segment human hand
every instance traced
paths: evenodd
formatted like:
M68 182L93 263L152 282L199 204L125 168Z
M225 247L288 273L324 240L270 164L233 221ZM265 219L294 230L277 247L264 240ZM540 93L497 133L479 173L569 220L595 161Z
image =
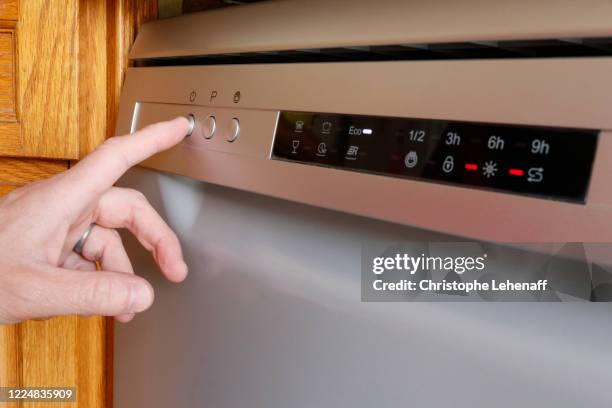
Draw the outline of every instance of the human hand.
M152 304L154 295L151 285L143 278L136 276L116 228L127 228L153 256L162 273L172 282L179 282L186 278L187 270L177 237L139 191L112 186L124 172L141 161L180 142L188 132L190 122L184 118L177 118L171 121L151 125L131 135L110 138L92 153L66 172L13 191L0 200L0 323L10 323L29 319L71 314L116 316L119 321L130 321L136 313L144 311ZM74 246L92 223L96 223L85 242L80 255L73 251ZM96 261L100 264L102 271L96 271Z

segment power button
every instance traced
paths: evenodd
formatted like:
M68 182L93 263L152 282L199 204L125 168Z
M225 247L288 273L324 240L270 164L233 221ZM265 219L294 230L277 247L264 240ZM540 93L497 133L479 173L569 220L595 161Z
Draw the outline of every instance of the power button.
M196 124L196 120L194 115L191 113L184 117L189 121L189 127L186 136L187 137L191 136L195 128Z
M235 118L231 118L233 119L230 121L229 130L227 136L227 141L229 142L233 142L239 137L240 133L240 124L239 119Z

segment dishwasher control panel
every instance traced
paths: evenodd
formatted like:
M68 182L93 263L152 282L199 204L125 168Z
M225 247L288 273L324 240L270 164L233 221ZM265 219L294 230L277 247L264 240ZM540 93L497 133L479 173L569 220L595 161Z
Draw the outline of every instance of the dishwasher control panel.
M584 203L588 189L598 138L599 131L445 121L338 114L284 111L280 113L273 148L272 158L322 166L437 182L530 195L573 202Z
M255 158L265 159L269 158L271 142L277 121L278 111L219 107L170 104L151 102L136 102L134 109L130 130L133 132L151 124L179 116L188 117L192 124L191 132L177 148L213 151Z

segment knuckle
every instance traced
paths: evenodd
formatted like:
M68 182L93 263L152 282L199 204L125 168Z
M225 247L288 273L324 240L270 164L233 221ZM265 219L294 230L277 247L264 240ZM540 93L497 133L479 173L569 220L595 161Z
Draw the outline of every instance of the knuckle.
M140 220L149 213L152 208L148 200L145 195L141 192L136 190L131 189L127 189L127 193L130 197L130 202L129 209L125 215L125 222L127 227L137 231L141 229Z
M92 239L88 239L85 243L82 249L82 255L88 260L93 262L98 261L102 258L104 250L104 245L100 242L96 240Z
M100 279L95 279L82 287L79 295L78 303L82 311L89 313L102 309L108 304L108 296L112 289L108 281Z
M100 278L93 279L91 283L84 288L81 299L81 303L82 309L90 313L111 314L116 314L129 309L133 290L131 285L127 285L122 282L113 279L98 277Z
M128 193L132 195L133 200L141 205L147 205L149 204L148 200L144 194L140 191L133 189L128 189Z

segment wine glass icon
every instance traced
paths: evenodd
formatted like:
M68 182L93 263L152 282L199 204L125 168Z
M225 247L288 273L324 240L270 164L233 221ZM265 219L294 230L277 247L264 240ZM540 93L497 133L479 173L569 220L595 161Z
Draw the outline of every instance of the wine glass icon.
M300 141L298 140L293 140L292 143L292 154L297 154L297 150L300 144Z

